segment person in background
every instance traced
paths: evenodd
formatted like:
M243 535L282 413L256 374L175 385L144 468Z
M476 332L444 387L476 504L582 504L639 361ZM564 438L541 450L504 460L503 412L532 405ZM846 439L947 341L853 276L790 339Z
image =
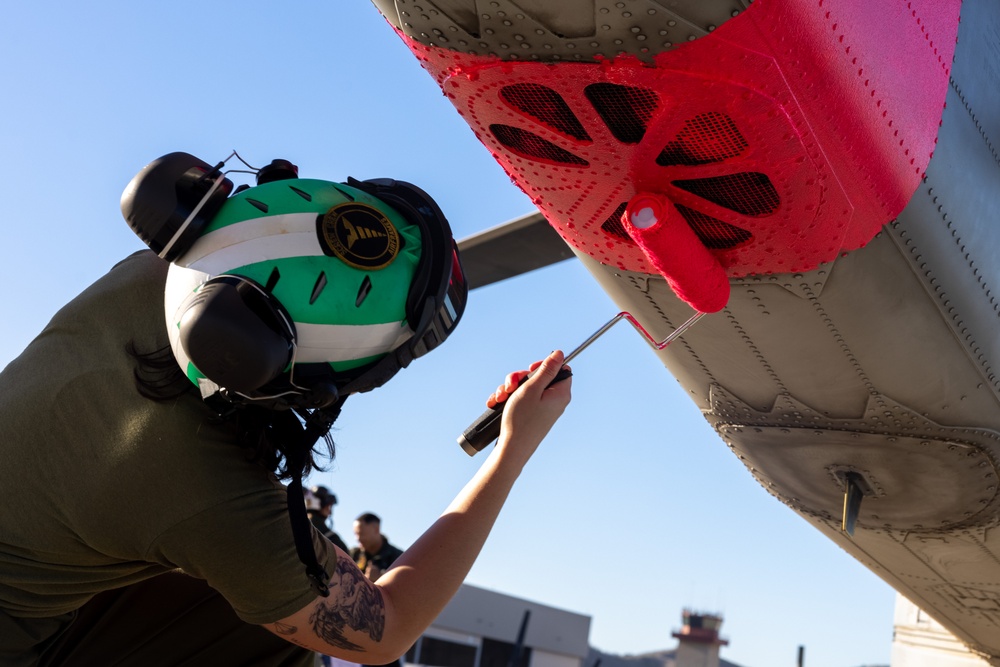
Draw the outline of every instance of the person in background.
M337 497L326 486L318 485L304 491L307 512L313 526L336 546L345 552L349 552L349 548L339 535L331 528L333 506L337 504Z
M358 516L354 523L354 534L360 546L352 549L350 553L354 561L370 581L375 582L393 563L404 552L390 543L381 532L381 522L378 516L369 512Z
M391 544L381 532L381 522L379 516L369 512L359 515L354 523L354 534L360 546L351 550L351 555L358 567L370 581L375 582L389 569L398 557L402 555L403 551ZM361 667L402 667L402 658L394 661L379 665L364 665Z

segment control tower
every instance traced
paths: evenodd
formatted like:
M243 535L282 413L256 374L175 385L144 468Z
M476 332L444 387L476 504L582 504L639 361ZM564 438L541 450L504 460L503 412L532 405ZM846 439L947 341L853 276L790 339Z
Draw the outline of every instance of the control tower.
M701 613L685 609L682 614L683 624L681 630L672 632L672 636L680 640L676 653L676 667L720 667L719 651L721 646L728 645L728 640L721 638L719 633L723 619L721 615Z

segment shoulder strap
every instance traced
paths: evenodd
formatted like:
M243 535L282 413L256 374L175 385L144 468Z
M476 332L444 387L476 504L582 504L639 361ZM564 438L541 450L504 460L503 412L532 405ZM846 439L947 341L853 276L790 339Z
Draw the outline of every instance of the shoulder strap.
M293 473L293 477L286 490L287 506L295 545L298 557L305 567L311 586L318 595L326 598L329 594L329 575L318 562L312 540L312 525L306 512L302 481L305 466L306 456L318 439L326 435L339 415L347 396L345 395L331 406L321 410L315 410L303 416L305 427L300 426L296 413L289 411L284 425L282 437L287 439L285 453L289 471Z

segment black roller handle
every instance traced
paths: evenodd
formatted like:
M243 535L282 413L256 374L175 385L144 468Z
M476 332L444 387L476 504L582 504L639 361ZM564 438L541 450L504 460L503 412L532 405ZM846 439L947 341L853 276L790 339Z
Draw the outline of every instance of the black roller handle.
M505 401L488 409L467 427L457 441L464 451L472 457L499 437L503 412L507 402ZM573 376L571 370L563 365L549 386ZM524 379L528 379L532 375L528 375Z

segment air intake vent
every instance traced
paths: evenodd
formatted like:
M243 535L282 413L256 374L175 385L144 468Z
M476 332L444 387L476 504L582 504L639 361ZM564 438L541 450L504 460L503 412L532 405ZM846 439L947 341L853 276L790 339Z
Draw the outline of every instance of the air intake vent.
M521 83L504 87L499 94L512 107L536 119L554 130L581 141L590 141L590 137L580 122L560 95L549 87L532 83Z
M622 240L632 243L634 242L625 229L621 219L627 207L627 202L622 202L611 215L607 219L602 225L601 228L604 232Z
M713 250L728 250L750 240L753 235L748 231L676 203L676 208L687 221L695 233L706 247Z
M512 126L501 124L493 124L488 127L498 142L511 151L521 156L529 159L546 161L566 165L572 165L585 167L590 164L585 160L528 131Z
M599 83L586 86L584 93L615 137L620 141L627 144L637 144L642 140L650 120L658 108L658 97L654 92L646 89L607 83Z
M696 116L688 120L678 134L675 140L667 144L655 161L659 166L695 166L717 162L739 156L749 145L729 116L718 112L712 112Z
M744 172L723 176L673 181L673 185L730 210L749 216L758 216L773 213L780 203L779 195L770 180L765 174L757 172Z

